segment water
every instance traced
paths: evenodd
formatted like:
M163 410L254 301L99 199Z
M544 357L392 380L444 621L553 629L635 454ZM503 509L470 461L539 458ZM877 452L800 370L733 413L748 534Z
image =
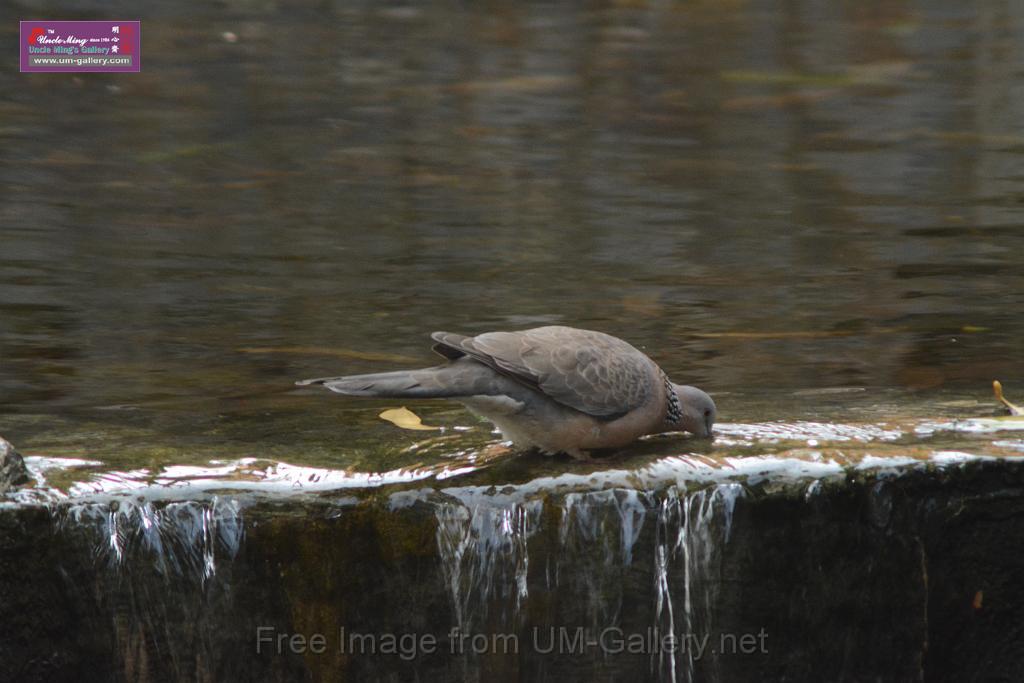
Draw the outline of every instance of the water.
M466 503L439 503L435 509L437 524L437 546L446 582L450 590L455 619L453 625L465 633L481 632L491 601L500 601L501 613L492 617L502 623L513 626L520 609L529 596L527 581L529 562L527 543L538 524L543 505L539 500L520 502L469 492Z
M111 504L82 503L56 508L58 526L74 533L85 533L93 538L96 560L115 570L122 569L129 556L141 557L162 575L184 576L202 584L216 574L218 555L229 562L238 553L244 533L241 510L237 500L220 501L215 498L208 504L186 501L169 503L158 507L148 501L134 502L126 500Z
M188 10L161 3L105 5L103 12L143 18L145 65L137 75L19 75L11 59L0 63L0 432L24 452L39 485L9 501L52 505L59 522L95 535L96 562L116 570L127 555L208 589L239 550L250 500L330 500L340 514L379 494L400 510L429 500L445 588L457 626L518 625L542 588L587 596L572 616L592 630L633 618L630 601L640 596L658 626L709 632L734 501L747 487L796 486L812 501L830 481L1022 455L1019 421L997 421L990 381L1001 378L1009 398L1024 403L1024 195L1024 6L997 0L867 3L621 2L568 6L527 3L420 6L233 2ZM644 348L674 379L710 390L721 412L714 443L664 436L590 463L538 456L494 457L492 430L457 406L436 401L409 405L440 433L404 432L376 418L396 402L351 400L292 385L299 378L430 364L429 331L473 333L554 323L605 330ZM692 680L698 665L685 654L653 657L649 665L663 679ZM92 2L30 3L31 14L96 12ZM538 564L537 533L553 534L566 561ZM0 34L13 39L22 6L0 6ZM136 624L123 635L124 661L144 639ZM162 621L143 596L131 613ZM875 517L888 516L883 486Z
M1019 170L1024 149L1020 7L999 2L862 3L856 12L823 1L782 8L769 3L648 3L579 7L540 5L377 7L230 4L201 10L164 7L146 23L146 69L135 76L18 75L10 62L1 68L0 99L0 432L29 452L95 458L121 468L247 456L376 470L415 464L407 436L374 419L381 406L291 388L296 378L431 363L427 334L436 328L466 332L561 323L607 330L646 348L675 378L712 390L726 421L797 420L822 411L820 396L791 394L812 389L866 388L866 407L887 401L895 412L934 410L936 400L986 399L991 379L1002 378L1010 397L1023 395L1024 267ZM17 12L10 6L0 17L12 37ZM437 419L475 427L461 410ZM849 414L839 398L829 420Z

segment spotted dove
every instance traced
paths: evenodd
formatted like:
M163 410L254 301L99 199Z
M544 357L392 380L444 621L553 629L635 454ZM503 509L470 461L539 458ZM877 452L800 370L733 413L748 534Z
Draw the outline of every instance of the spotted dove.
M674 431L688 431L699 437L710 437L716 414L715 404L707 394L696 387L673 384L655 362L627 342L604 333L561 326L549 326L513 332L495 331L472 337L443 332L432 333L433 350L448 360L444 365L422 369L304 380L297 385L321 385L343 395L388 398L447 398L457 400L492 423L519 448L536 448L547 453L565 453L584 459L587 451L621 447L644 435Z

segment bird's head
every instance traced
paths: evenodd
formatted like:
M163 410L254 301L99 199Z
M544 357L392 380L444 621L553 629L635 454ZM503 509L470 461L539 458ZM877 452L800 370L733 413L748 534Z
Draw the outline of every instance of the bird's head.
M678 402L679 418L675 423L676 427L691 433L700 438L710 437L717 413L715 403L707 393L693 386L672 384Z

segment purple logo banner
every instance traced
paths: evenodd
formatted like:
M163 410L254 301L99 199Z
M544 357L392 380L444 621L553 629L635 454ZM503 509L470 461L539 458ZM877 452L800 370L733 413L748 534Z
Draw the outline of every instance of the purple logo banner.
M36 20L20 22L20 72L139 72L141 68L141 30L140 21L59 21Z

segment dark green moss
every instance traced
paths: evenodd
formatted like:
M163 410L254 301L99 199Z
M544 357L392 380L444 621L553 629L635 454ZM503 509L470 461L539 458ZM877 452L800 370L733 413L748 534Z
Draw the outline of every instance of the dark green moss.
M707 633L713 644L733 635L764 634L766 648L749 653L676 659L677 677L728 680L958 680L977 674L986 680L1011 680L1024 660L1019 622L1024 596L1019 580L1024 562L1024 469L1016 461L1000 460L943 469L916 468L887 479L858 473L818 487L749 485L736 500L727 543L721 509L697 524L702 493L667 489L644 492L549 493L533 503L492 494L422 490L405 505L393 505L383 494L342 503L304 498L247 501L240 511L246 533L236 556L214 545L215 571L207 579L190 572L159 571L145 545L128 545L119 564L103 553L102 528L56 522L46 509L22 507L0 510L0 658L9 663L0 680L47 681L76 680L85 669L101 680L418 680L655 679L667 677L668 659L650 654L545 654L534 647L535 628L543 641L550 627L594 631L613 625L627 635L669 625L667 603L658 615L658 557L667 557L664 589L670 596L675 630ZM438 651L412 657L359 655L340 649L340 628L354 634L433 634ZM472 633L518 636L518 653L453 654L449 636L453 625ZM255 648L260 627L272 634L325 635L325 653ZM438 540L439 510L459 510L449 531L466 541L458 558L441 552ZM505 514L523 532L512 541L499 530ZM622 542L627 517L635 533L631 545Z

